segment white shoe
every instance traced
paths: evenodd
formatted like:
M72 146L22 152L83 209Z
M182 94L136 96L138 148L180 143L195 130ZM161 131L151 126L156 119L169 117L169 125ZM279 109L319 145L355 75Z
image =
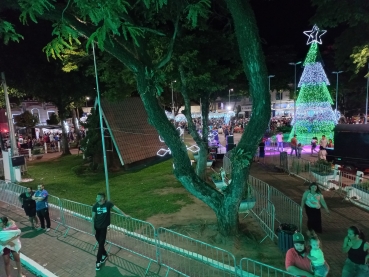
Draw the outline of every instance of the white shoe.
M50 230L50 228L48 228L47 227L46 232L49 232Z

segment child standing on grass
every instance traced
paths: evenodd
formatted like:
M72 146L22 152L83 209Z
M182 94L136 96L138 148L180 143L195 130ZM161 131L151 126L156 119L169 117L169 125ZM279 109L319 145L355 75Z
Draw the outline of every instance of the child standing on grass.
M312 270L314 273L314 277L326 277L328 273L328 268L326 262L325 264L325 260L323 252L320 247L320 241L318 237L314 236L310 237L309 242L311 248L310 253L307 257L311 260L311 264Z
M301 158L301 153L303 149L302 145L300 142L297 147L297 154L298 158Z

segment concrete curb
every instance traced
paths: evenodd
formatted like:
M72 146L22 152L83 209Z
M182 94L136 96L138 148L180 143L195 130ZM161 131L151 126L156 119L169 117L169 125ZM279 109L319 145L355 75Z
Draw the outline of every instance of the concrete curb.
M25 268L39 277L56 277L58 276L54 274L42 266L26 256L25 256L22 252L20 256L21 260L21 263Z

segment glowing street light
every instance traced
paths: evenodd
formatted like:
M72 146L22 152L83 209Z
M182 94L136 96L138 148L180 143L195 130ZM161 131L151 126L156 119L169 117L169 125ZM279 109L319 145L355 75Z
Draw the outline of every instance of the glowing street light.
M229 90L229 101L228 110L231 110L230 97L231 90L233 93L233 88L232 88L230 89Z
M85 101L86 99L86 108L87 106L87 101L91 100L90 99L90 97L86 97Z

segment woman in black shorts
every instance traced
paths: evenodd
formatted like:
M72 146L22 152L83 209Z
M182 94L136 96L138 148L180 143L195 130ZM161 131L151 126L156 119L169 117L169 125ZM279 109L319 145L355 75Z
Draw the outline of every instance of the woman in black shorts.
M34 192L31 187L27 187L27 191L23 193L20 194L19 199L19 200L22 204L22 206L27 216L28 216L32 226L32 229L34 229L38 227L38 220L36 216L36 204L35 200L32 199Z

